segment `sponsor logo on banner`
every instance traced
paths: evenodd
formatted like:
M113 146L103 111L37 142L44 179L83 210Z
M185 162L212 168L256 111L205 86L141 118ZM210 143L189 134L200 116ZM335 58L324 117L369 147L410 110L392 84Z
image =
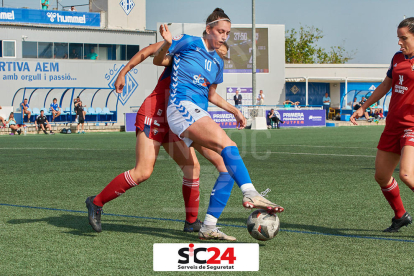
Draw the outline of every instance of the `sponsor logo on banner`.
M237 122L233 114L229 113L225 111L210 111L208 112L213 120L214 121L221 127L224 128L236 128L237 126Z
M15 19L14 12L15 11L10 11L12 12L0 12L0 19L5 20L13 20Z
M229 244L214 244L202 243L188 244L183 243L179 244L153 244L153 270L156 271L259 271L259 244L239 244L235 243Z
M318 116L310 115L309 118L310 121L322 121L322 116Z
M85 15L81 16L65 16L61 15L58 13L48 12L47 15L52 23L56 20L59 23L73 23L86 24L86 17Z

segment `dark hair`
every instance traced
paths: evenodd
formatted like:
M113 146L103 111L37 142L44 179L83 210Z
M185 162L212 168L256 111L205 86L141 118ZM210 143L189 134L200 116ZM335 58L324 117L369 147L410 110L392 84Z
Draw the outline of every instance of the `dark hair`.
M14 112L11 112L10 115L14 115Z
M56 98L54 98L53 101L58 99Z
M44 112L43 108L42 110L41 108L40 112Z
M219 19L228 19L230 22L230 18L223 12L225 11L220 8L216 8L208 17L206 21L206 25L210 25L208 26L213 27L219 22L215 22L211 24L210 23Z
M24 100L28 100L26 97Z
M399 23L398 28L408 27L410 33L414 34L414 17L411 17L407 18L400 22L400 25Z

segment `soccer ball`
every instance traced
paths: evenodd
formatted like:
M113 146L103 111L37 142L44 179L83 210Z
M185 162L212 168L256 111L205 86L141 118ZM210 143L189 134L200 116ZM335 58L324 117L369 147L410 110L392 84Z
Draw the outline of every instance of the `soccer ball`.
M258 240L265 241L273 239L278 233L280 228L280 222L278 216L275 214L270 214L265 210L256 210L251 213L247 220L247 227L248 231L252 237Z

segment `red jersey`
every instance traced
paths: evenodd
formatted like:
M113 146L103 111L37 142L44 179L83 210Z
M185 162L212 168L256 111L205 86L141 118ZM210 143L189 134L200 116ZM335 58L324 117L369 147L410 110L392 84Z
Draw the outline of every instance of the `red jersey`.
M397 52L392 59L391 65L387 73L387 76L392 79L392 95L389 106L388 113L386 120L386 126L383 132L400 132L414 127L414 58L409 59L404 56L402 52Z

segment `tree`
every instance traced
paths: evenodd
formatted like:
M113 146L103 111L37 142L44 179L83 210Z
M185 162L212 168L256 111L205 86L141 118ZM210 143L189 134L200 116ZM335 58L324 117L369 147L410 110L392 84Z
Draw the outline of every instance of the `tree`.
M320 63L338 63L342 64L351 60L354 53L350 54L341 46L334 46L330 47L330 51L327 51L323 48L317 46L315 43L323 37L322 30L318 29L313 26L300 26L299 34L293 27L290 31L286 31L287 36L285 38L285 62L288 63L309 64Z

